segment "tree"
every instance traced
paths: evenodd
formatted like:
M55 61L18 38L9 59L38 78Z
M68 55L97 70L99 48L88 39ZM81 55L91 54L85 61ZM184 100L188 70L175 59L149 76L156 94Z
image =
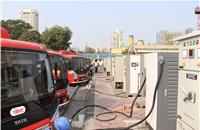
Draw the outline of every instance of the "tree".
M185 31L185 34L188 34L193 32L194 30L194 29L190 27L191 28L187 28Z
M95 53L96 50L95 49L91 47L86 45L85 48L85 53Z
M40 33L39 32L35 30L30 30L32 31L27 31L23 33L22 34L20 38L18 39L20 40L32 42L40 43Z
M165 37L164 44L167 45L173 45L174 44L173 39L174 38L179 36L183 34L182 32L172 32L168 33Z
M50 28L46 28L42 34L41 35L41 42L45 44L48 48L55 50L64 50L68 49L71 43L69 42L72 36L72 34L71 30L67 27L62 27L55 25L57 26L54 26Z
M6 20L1 20L1 26L8 30L12 39L14 39L18 40L22 33L28 31L28 30L33 28L32 27L29 23L26 23L22 20L13 20L9 19L11 20L8 20L4 21Z

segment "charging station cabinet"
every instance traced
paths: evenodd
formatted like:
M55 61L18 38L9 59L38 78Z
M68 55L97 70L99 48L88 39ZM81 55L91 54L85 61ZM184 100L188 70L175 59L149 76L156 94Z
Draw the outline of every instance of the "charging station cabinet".
M115 56L114 59L114 64L115 62L114 69L114 83L113 81L114 85L113 85L115 89L123 91L124 85L124 79L123 81L124 77L123 78L124 74L123 76L124 68L124 55L117 55L119 56Z
M114 78L115 73L114 68L115 70L115 58L113 56L111 59L111 67L110 65L111 73L111 77Z
M177 130L200 130L200 31L196 31L189 34L186 34L182 36L178 37L173 40L178 41L179 45L179 77L178 94L177 125Z
M106 73L107 76L111 76L111 64L112 60L111 62L112 58L109 57L105 59L106 65L105 63Z
M150 127L151 129L156 130L176 130L176 123L177 105L177 101L178 81L178 53L169 53L165 52L163 53L153 53L145 54L146 78L146 104L145 115L147 115L152 107L154 90L155 90L156 83L158 79L160 68L160 59L164 59L163 70L162 76L160 81L158 90L156 94L157 94L155 101L155 105L153 110L151 114L147 119L146 122Z
M125 65L124 70L125 71L124 76L125 77L124 80L125 85L124 90L125 93L126 91L126 95L130 96L131 94L132 96L137 94L140 88L141 84L144 79L145 76L144 71L144 55L142 54L139 55L126 55L125 58L126 56L124 63L125 61Z
M123 73L123 84L124 82L123 92L126 93L126 83L127 85L126 80L127 68L126 64L127 60L127 55L124 55L124 59L123 64L124 62Z

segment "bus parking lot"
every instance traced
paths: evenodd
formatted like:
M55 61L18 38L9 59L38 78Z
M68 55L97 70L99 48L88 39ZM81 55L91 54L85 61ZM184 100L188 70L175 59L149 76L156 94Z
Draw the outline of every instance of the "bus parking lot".
M45 2L41 1L32 1L28 2L24 1L8 2L4 0L1 3L9 4L1 9L7 13L1 21L0 33L1 61L1 129L4 130L200 130L200 13L199 1L172 1L155 1L151 2L143 1L107 1L89 1L85 2L79 1L74 2L56 1ZM197 29L194 29L194 16L190 16L192 11L197 17ZM17 9L20 9L20 19L13 19ZM37 8L38 9L24 9L25 5ZM156 43L152 42L155 35ZM178 17L181 13L183 17ZM127 38L122 38L124 34ZM169 30L161 30L165 28Z
M84 92L84 90L87 90L87 85L85 86L81 86L73 97L71 97L71 101L66 105L66 111L64 115L64 116L69 117L70 117L80 108L87 105L91 105L96 104L101 105L113 110L114 111L119 111L128 114L130 113L130 108L125 108L125 106L130 106L131 102L133 101L134 97L127 98L122 94L121 93L121 97L118 97L106 95L92 91ZM80 112L72 122L73 129L77 130L81 129L85 130L100 129L104 130L102 129L116 128L116 129L125 127L136 122L144 117L144 109L139 109L145 105L144 100L145 99L141 97L137 102L138 106L136 107L135 105L134 110L133 117L129 119L129 118L122 116L124 115L117 114L117 118L115 120L107 122L103 122L96 120L95 119L95 115L99 114L100 113L105 112L104 110L97 108L88 108ZM118 93L118 92L113 89L111 85L112 81L109 76L106 76L106 73L98 73L96 74L95 74L94 78L91 84L91 90L97 90L103 93L108 94L114 95ZM148 130L148 127L144 124L143 124L134 128L134 130ZM108 119L110 118L114 115L110 114L107 114L109 115L103 115L99 118ZM71 93L75 92L76 88L77 87L69 87L69 92Z

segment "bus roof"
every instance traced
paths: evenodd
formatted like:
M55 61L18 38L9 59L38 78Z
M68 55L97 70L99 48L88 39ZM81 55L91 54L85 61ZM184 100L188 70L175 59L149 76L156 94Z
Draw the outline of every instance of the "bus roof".
M51 50L48 50L48 54L52 55L56 55L60 56L64 57L63 56L60 52Z
M87 58L82 56L74 52L62 50L56 51L59 53L64 57L67 58L71 58L69 59L74 58L80 58L89 59Z
M63 57L68 58L81 58L81 56L79 55L72 55L62 54Z
M20 49L24 49L36 51L41 51L46 52L47 50L46 48L41 45L37 43L27 42L23 41L15 40L0 38L1 43L1 47L12 48Z
M62 53L60 54L73 55L79 55L77 53L69 51L63 50L59 50L58 52Z
M83 56L81 56L76 53L70 51L60 50L57 52L61 53L63 57L68 58L81 58Z

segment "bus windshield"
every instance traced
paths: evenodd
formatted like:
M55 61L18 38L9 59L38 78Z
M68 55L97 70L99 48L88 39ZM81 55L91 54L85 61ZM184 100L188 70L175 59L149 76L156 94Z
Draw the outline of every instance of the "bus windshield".
M65 59L60 56L55 55L51 55L49 56L50 58L50 62L52 70L55 83L56 90L62 89L67 87L68 83L66 75L67 75L67 69L68 69L66 65L67 64Z
M53 83L49 64L48 60L47 55L46 53L20 51L2 50L1 51L1 102L2 108L20 104L26 102L38 100L43 97L45 97L49 94L53 92L54 88L53 87Z
M73 58L72 57L71 62L72 67L71 67L75 72L79 74L86 73L87 71L88 66L87 65L85 61L87 60L83 58Z
M80 70L82 67L82 62L81 58L72 58L71 61L72 69L76 71L76 70Z

